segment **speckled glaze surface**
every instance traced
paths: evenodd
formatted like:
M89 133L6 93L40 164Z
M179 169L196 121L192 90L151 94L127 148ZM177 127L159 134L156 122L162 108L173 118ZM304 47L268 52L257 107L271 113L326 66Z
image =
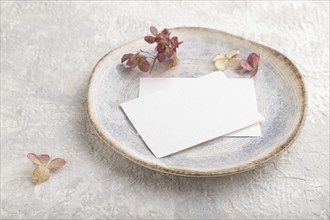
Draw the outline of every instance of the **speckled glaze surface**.
M212 176L227 175L252 169L270 160L278 155L291 145L299 133L304 121L307 102L306 91L302 77L298 70L289 59L280 53L270 48L230 34L211 29L192 27L173 28L171 32L185 42L178 49L179 65L169 70L165 64L158 63L151 74L125 68L120 62L120 58L124 53L137 51L142 48L147 48L151 51L154 46L148 46L142 38L129 43L114 50L105 55L95 66L90 79L87 100L87 108L90 120L100 137L122 155L135 162L148 168L172 174L190 176ZM240 49L242 58L254 51L262 56L262 62L259 72L254 79L256 90L259 111L265 118L262 124L262 137L241 138L221 137L188 149L161 159L157 159L146 146L120 108L119 104L138 97L139 77L198 77L213 71L212 56L217 53L223 53L236 48ZM225 72L229 78L247 77L231 72Z

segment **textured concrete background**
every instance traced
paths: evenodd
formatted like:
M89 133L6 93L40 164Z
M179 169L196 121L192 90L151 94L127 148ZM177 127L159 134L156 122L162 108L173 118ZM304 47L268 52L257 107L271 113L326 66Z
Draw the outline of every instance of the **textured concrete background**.
M43 218L64 219L138 218L222 218L311 219L329 219L329 2L212 2L87 2L83 1L59 2L32 1L28 2L1 2L1 218L6 219L39 219ZM236 175L216 178L185 178L155 172L136 165L114 152L99 139L88 122L85 107L85 97L89 75L97 60L110 50L147 33L149 24L161 27L190 26L201 26L219 29L265 44L286 54L298 67L304 75L308 90L309 104L308 114L304 128L298 139L285 154L264 166L252 171ZM67 165L55 173L48 182L34 187L30 177L34 167L26 157L27 152L46 153L67 159Z

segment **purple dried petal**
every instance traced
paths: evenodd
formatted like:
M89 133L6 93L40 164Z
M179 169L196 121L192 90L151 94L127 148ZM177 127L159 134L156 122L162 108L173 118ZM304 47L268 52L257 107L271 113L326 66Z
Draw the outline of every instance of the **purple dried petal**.
M141 54L139 54L138 53L137 58L142 59L147 59L147 57Z
M146 59L142 58L143 59L139 59L138 64L137 64L139 69L144 72L148 72L150 68L150 64L149 63Z
M168 38L170 36L170 32L169 29L166 28L162 30L161 34L164 38Z
M250 73L251 77L255 76L258 70L258 67L255 67Z
M163 53L158 53L157 58L159 62L163 62L166 58L165 54Z
M167 47L164 52L166 57L169 58L173 55L174 51L174 50L168 47Z
M179 46L179 44L178 37L172 37L171 40L171 46L174 48L178 48Z
M133 56L128 60L126 64L131 68L135 68L137 65L136 55Z
M133 55L134 54L130 53L128 54L124 54L121 60L122 63L131 58Z
M144 39L147 43L151 44L155 42L156 38L152 36L145 36Z
M260 59L260 56L259 55L255 53L252 53L248 56L247 61L252 67L257 67Z
M158 43L157 47L156 48L159 53L165 52L163 51L166 49L166 45L163 43Z
M157 28L153 26L150 27L150 32L155 36L157 36L159 34Z
M156 38L155 36L155 42L160 43L163 39L161 37L157 36Z
M243 67L245 70L250 71L254 68L247 62L249 61L246 60L241 60L240 64L242 68Z

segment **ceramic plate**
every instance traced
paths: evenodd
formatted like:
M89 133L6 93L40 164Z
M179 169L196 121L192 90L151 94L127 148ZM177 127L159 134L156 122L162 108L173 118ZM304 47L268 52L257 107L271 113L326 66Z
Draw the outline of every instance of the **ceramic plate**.
M172 35L177 35L183 42L178 50L179 64L174 68L168 70L167 64L157 64L151 74L125 68L120 62L122 55L129 52L135 52L142 49L153 51L154 45L149 45L141 38L113 50L104 56L96 65L91 75L87 100L88 115L93 126L101 138L119 153L133 162L154 170L178 175L191 176L215 176L232 174L252 169L272 159L288 148L294 142L302 127L305 116L307 99L305 88L301 74L292 62L282 54L270 48L230 34L211 29L192 27L172 28ZM259 111L265 118L261 126L262 132L262 137L241 138L231 137L221 137L158 160L146 146L120 108L119 104L138 97L139 81L140 77L198 77L214 71L212 56L218 53L223 53L236 48L241 51L240 58L246 58L249 53L256 52L262 56L262 62L258 73L254 80L256 89L258 106ZM243 77L238 74L232 74L227 77Z

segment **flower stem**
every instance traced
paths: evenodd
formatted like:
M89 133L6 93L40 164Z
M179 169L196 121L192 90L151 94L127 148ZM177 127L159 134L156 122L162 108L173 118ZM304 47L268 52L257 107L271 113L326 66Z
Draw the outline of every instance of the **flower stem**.
M150 73L149 71L150 74L152 71L157 58L158 54L157 54L156 58L155 56L152 64L152 65L150 69Z
M156 57L151 53L146 51L144 51L140 49L140 52L148 54L152 56L152 57Z

